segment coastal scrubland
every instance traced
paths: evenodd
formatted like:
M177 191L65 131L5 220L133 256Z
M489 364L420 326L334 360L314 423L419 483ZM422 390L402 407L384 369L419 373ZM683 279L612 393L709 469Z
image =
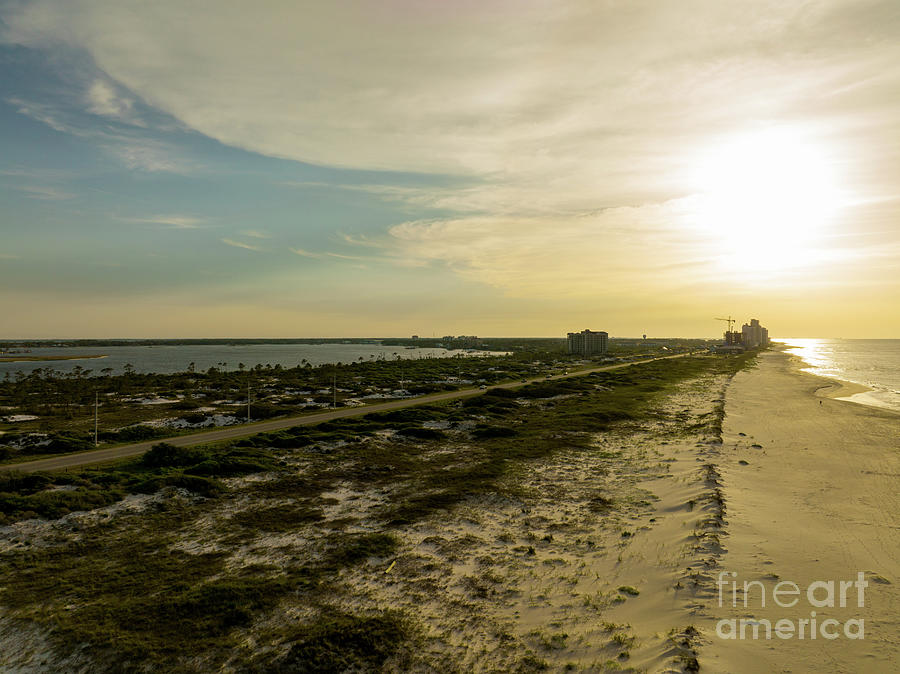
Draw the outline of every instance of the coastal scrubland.
M119 671L123 668L177 671L311 671L409 669L536 671L549 668L638 670L645 661L666 661L678 671L696 671L698 652L696 627L678 622L672 610L654 608L658 602L690 603L708 588L725 507L709 451L721 441L724 387L736 372L753 363L753 353L735 358L704 356L637 364L625 369L529 385L515 391L493 390L472 398L261 434L225 445L186 449L160 443L139 459L68 473L2 476L0 504L5 522L0 539L0 664L9 667ZM644 606L660 618L660 630L647 635L632 628L628 612Z
M0 462L14 462L50 455L88 450L94 447L95 416L99 446L109 446L144 441L216 427L316 412L328 407L350 407L535 377L617 360L628 360L697 348L698 340L679 340L653 345L631 342L614 345L609 354L590 360L567 355L558 340L502 340L497 343L510 351L507 356L466 357L401 359L399 351L393 357L314 366L305 361L291 368L274 365L219 364L202 372L187 362L185 371L173 374L140 373L130 366L116 375L111 368L76 368L64 373L50 365L27 372L7 373L0 382Z

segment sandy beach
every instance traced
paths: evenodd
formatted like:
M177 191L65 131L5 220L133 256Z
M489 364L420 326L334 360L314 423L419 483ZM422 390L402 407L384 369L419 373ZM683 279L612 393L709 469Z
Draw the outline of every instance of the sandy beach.
M726 551L720 558L720 571L738 574L724 577L722 608L716 596L709 609L712 619L704 621L703 666L714 672L894 672L900 659L900 502L898 495L900 468L900 415L840 399L858 393L862 388L799 372L799 359L775 350L761 354L757 368L738 373L728 388L720 468L728 512ZM795 625L792 638L764 638L765 622L759 626L762 637L726 640L715 635L720 620L786 620ZM781 607L774 600L772 592L779 582L796 583L801 595L779 595L782 605L799 599L795 607ZM820 628L829 619L839 622L826 625L826 635L837 634L832 640L817 630L816 639L810 638L811 622L805 626L805 639L798 639L799 619L813 620L812 612ZM868 585L862 587L864 606L859 606L858 586L847 586L845 607L840 606L840 581L857 581L861 571ZM849 620L863 621L864 639L849 638L844 631ZM766 590L766 607L761 607L761 587L752 585L744 608L743 581L760 581ZM826 584L812 592L820 606L811 603L805 591L816 581ZM834 581L835 607L829 606L829 582ZM736 608L733 604L731 580L737 581Z

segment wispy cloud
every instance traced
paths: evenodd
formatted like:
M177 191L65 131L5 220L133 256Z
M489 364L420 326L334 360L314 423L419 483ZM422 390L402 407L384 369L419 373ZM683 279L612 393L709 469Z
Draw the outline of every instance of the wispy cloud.
M221 241L227 245L238 248L259 252L263 250L261 247L250 244L243 242L233 240L229 238L222 238Z
M348 266L361 269L369 267L359 263L387 264L395 267L412 268L420 268L428 265L429 260L411 258L408 254L409 250L406 246L398 245L396 239L391 239L383 243L371 242L371 247L383 249L383 253L376 255L351 255L329 251L319 252L310 251L300 248L290 248L289 250L294 254L302 257L318 259L328 259L340 261L344 263L355 263Z
M16 190L24 193L30 198L49 201L54 201L70 199L76 195L53 187L43 186L25 185L27 186L19 186L15 187Z
M80 175L79 171L71 170L52 169L40 168L30 168L28 169L6 169L0 170L0 175L16 178L25 178L35 180L50 180L52 181L70 179Z
M633 208L627 207L561 216L516 217L487 215L407 222L390 228L389 255L408 264L441 263L466 278L498 288L510 296L546 298L559 297L593 297L611 290L627 294L650 292L661 285L672 290L700 280L711 280L719 271L715 266L701 261L687 273L684 267L671 265L672 260L693 259L704 246L702 234L685 226L690 204L681 199Z
M394 263L394 258L387 256L367 256L351 255L327 251L321 252L314 252L299 248L290 248L290 251L296 255L303 257L321 259L331 259L349 262L381 262ZM356 268L365 268L357 264L352 266Z
M246 230L242 230L241 234L248 237L259 239L267 239L271 238L271 235L265 232L259 230L250 229Z
M355 235L344 233L338 233L339 238L347 243L357 246L375 248L379 248L383 247L383 243L376 241L365 235Z
M176 149L167 143L157 140L131 137L124 135L114 135L108 134L103 144L106 151L115 157L128 168L150 172L167 172L179 174L191 173L195 168L191 163L184 160Z
M92 140L102 149L130 169L152 172L166 172L185 174L198 170L196 163L186 159L178 148L169 142L147 136L147 131L135 128L93 125L57 105L30 101L17 97L12 97L5 100L16 108L18 112L50 127L58 132ZM111 100L107 105L114 106ZM132 126L138 123L132 120Z
M44 124L57 131L76 135L80 135L74 127L62 120L54 106L25 100L17 97L6 98L6 102L15 107L19 113L31 118Z
M301 248L290 248L289 250L296 255L304 257L313 258L322 258L324 254L312 252Z
M206 228L210 226L207 219L183 215L157 215L155 216L121 218L122 221L131 223L142 224L153 224L164 225L174 229L189 230Z

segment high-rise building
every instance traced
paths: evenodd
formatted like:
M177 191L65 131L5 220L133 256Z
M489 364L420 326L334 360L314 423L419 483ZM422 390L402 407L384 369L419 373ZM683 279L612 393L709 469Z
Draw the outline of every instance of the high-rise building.
M601 331L594 331L586 329L581 332L575 333L568 333L567 343L569 354L578 354L584 356L590 356L606 353L608 345L608 333Z
M769 341L768 334L768 330L760 325L759 320L754 318L747 324L742 324L742 337L741 342L745 348L754 348L767 346Z

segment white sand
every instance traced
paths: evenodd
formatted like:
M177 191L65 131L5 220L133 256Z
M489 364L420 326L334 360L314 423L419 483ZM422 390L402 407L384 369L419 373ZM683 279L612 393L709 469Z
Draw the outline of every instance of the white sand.
M760 589L754 586L745 610L740 593L737 608L731 608L731 586L724 588L724 608L711 601L703 631L709 643L702 650L701 665L714 672L896 672L900 666L900 444L900 414L835 399L855 393L852 389L799 371L797 359L779 351L763 353L758 369L738 374L728 392L721 467L728 508L727 553L721 558L721 569L738 574L737 582L761 580L767 590L767 606L760 607ZM805 625L806 639L788 638L722 640L715 635L715 620L741 618L796 621L810 618L814 610L818 625L830 618L839 621L837 639L809 638L809 625ZM857 607L857 587L848 588L846 607L813 607L803 592L815 581L857 580L857 572L864 572L869 584L864 590L865 607ZM803 593L794 608L778 607L772 600L772 590L778 581L795 582ZM848 639L841 628L851 619L864 619L864 640ZM821 589L814 595L824 601L827 590ZM787 604L793 599L785 594L780 601ZM839 605L840 583L834 583Z

